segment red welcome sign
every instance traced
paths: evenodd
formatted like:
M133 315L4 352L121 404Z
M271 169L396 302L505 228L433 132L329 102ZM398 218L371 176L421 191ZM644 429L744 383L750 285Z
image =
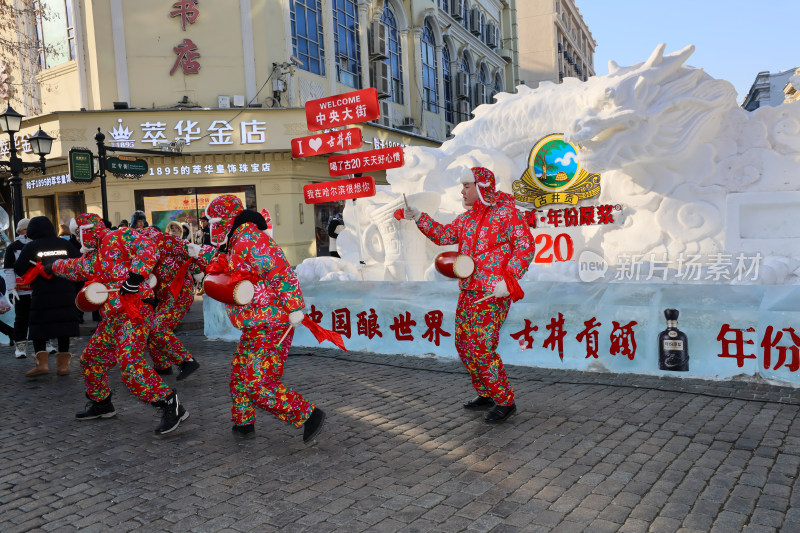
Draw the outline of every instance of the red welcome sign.
M380 110L377 91L374 87L309 101L305 105L308 130L314 131L373 120L380 118Z
M305 185L303 188L305 203L311 204L374 196L376 194L375 181L373 177L369 176L363 176L361 177L332 181L324 183Z
M335 176L401 167L404 163L403 152L403 147L392 147L384 149L365 151L356 153L329 157L328 162L330 175Z
M297 138L291 140L291 150L293 158L299 158L358 148L362 147L362 134L360 128L351 128L327 133L321 133L317 135Z

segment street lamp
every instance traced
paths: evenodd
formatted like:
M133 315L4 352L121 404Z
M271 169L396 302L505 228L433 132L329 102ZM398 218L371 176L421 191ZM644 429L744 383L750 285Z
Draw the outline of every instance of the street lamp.
M46 169L45 156L50 153L54 139L40 129L28 139L33 152L40 157L40 163L33 163L23 162L17 155L14 136L20 129L23 116L17 112L9 105L6 111L0 117L0 128L9 134L9 146L10 158L7 162L0 160L0 165L8 167L11 173L10 181L12 194L13 217L15 226L24 216L24 208L22 200L22 180L20 175L27 168L39 168L44 175Z

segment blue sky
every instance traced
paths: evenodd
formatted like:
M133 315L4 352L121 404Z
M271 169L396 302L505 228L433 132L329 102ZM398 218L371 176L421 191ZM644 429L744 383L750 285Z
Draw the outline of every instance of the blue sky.
M713 77L729 80L737 90L739 102L743 99L759 71L777 72L800 66L800 48L796 37L800 31L800 2L793 0L766 0L745 2L741 0L576 0L577 5L597 44L594 64L596 75L608 74L607 62L611 59L624 66L644 61L659 43L666 43L666 53L674 52L692 43L697 48L686 64L702 68Z

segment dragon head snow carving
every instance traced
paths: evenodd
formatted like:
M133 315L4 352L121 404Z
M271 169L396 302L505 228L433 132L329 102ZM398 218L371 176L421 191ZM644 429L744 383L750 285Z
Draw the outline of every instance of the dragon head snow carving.
M736 106L736 94L732 85L726 81L713 79L702 70L683 66L695 48L691 45L676 53L664 55L665 44L658 46L646 62L623 69L611 61L609 65L609 75L592 81L606 85L602 92L594 91L597 96L581 117L575 119L565 132L565 138L581 146L581 158L584 165L596 172L600 172L638 162L666 159L690 148L696 141L705 135L713 135L719 127L721 115L726 111L726 104Z
M680 254L712 254L762 251L777 257L800 257L800 239L787 229L784 240L767 241L761 236L786 227L773 212L768 196L777 194L787 221L793 209L800 210L800 193L796 189L796 176L800 174L800 144L795 136L800 129L800 103L746 112L738 106L733 86L685 63L694 51L693 45L668 55L660 44L646 61L624 68L610 61L609 75L590 77L586 82L570 77L560 84L543 82L536 90L520 85L515 94L499 93L492 104L481 105L473 111L474 119L457 125L451 138L439 148L408 147L405 151L406 166L387 171L388 186L382 186L376 198L359 200L365 210L360 223L365 230L370 210L415 193L437 193L441 199L438 210L430 215L443 222L451 220L462 211L458 197L460 173L473 166L486 166L496 173L500 190L512 192L511 183L525 172L531 148L546 135L563 132L566 139L580 146L579 158L584 169L601 174L601 194L588 203L622 205L624 216L621 224L581 228L574 236L576 253L583 247L601 250L612 268L623 254L637 254L675 261ZM574 266L563 263L561 275L555 269L533 265L527 279L577 279ZM415 244L416 250L424 249L428 265L440 248ZM780 279L800 280L790 274L798 265L786 267L787 275ZM418 232L403 232L403 238L424 239ZM759 216L750 216L750 206L760 206ZM546 205L541 211L569 207L565 205ZM730 200L737 193L745 193L746 199ZM756 220L764 227L744 227Z

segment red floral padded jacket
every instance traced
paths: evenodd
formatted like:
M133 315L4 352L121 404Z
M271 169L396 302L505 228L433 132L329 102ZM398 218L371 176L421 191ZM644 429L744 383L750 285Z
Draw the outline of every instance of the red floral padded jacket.
M534 257L534 242L527 225L515 207L513 197L505 193L498 192L496 205L487 206L480 202L476 202L471 209L460 215L450 224L442 224L435 221L426 213L422 213L417 224L422 233L433 242L439 245L458 244L459 253L470 256L475 261L475 271L472 276L459 280L460 290L471 290L485 292L492 291L497 283L502 280L504 271L509 273L518 280L523 277Z
M289 326L288 313L304 308L305 304L296 274L287 261L282 250L272 238L252 224L248 223L236 229L228 245L227 261L232 276L238 272L255 283L255 296L250 304L242 306L230 305L226 306L231 322L238 329L280 325Z

